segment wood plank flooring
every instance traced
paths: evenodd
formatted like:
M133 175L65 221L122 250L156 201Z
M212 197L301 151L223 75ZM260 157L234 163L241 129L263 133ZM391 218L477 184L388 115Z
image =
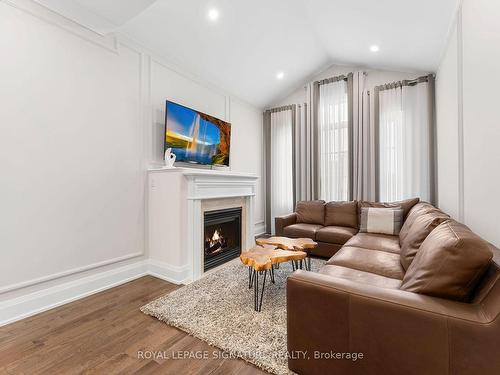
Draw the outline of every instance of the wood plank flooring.
M250 375L267 373L242 360L229 358L221 358L221 352L202 341L140 312L139 308L151 300L175 290L178 286L150 276L147 276L122 285L0 328L0 374L165 374L235 374ZM205 351L209 354L207 359L188 358L184 359L164 359L162 353L170 356L185 351L192 353ZM150 351L156 354L148 359Z

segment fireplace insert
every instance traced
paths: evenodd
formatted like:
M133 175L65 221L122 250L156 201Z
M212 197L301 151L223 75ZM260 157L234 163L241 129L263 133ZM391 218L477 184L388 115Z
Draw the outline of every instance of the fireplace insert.
M240 206L239 208L234 208L211 211L206 211L204 215L204 271L205 271L222 264L237 257L241 254L241 216L242 210Z

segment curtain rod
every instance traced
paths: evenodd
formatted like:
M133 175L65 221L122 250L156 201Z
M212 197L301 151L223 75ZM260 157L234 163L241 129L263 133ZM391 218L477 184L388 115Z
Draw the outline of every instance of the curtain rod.
M411 80L405 80L389 83L382 85L376 86L375 89L377 91L382 91L390 89L392 89L405 86L412 86L416 85L420 83L429 82L434 79L434 75L433 74L429 74L429 75L419 77L415 79Z
M321 80L315 82L315 84L322 85L340 81L347 81L350 74L351 75L353 74L351 73L347 74L349 75L342 75L325 79Z
M268 109L264 112L270 113L281 112L281 111L292 110L294 109L295 105L288 105L284 106L275 108Z

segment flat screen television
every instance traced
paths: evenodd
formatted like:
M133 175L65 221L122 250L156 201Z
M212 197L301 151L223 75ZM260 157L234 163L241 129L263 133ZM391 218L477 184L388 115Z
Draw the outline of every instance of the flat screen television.
M176 156L176 161L204 165L229 166L230 148L230 140L231 124L206 114L170 101L166 102L164 150L165 152L169 147Z

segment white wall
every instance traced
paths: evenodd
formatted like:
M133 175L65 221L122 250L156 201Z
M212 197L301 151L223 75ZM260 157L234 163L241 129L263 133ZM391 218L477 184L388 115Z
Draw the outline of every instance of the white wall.
M500 131L500 108L499 101L500 73L499 69L500 55L500 2L488 0L465 0L463 4L462 20L463 30L463 91L464 189L464 213L466 223L487 239L500 246L500 234L498 223L498 213L500 209L500 202L497 198L500 187L500 151L499 147Z
M438 199L441 210L442 209L453 217L459 218L460 214L459 181L459 139L458 116L458 39L457 24L455 23L452 27L447 48L439 68L436 75L436 101L437 143L438 189Z
M1 190L0 238L2 257L0 264L0 288L52 276L63 272L130 256L137 256L144 252L144 189L143 146L138 95L139 89L140 55L124 46L118 54L84 40L4 3L0 3L0 50L5 51L0 62L0 74L2 81L0 88L0 159L2 175Z
M256 194L256 202L254 211L255 231L255 235L265 233L265 212L263 177L263 142L262 111L249 106L234 97L230 102L230 118L233 125L231 146L232 150L239 150L231 153L231 165L232 169L244 172L253 173L258 175ZM259 123L259 127L254 125Z
M28 0L13 3L0 2L0 50L4 52L0 61L0 168L2 172L0 184L0 243L2 247L0 263L0 299L19 302L46 295L49 287L59 291L80 278L91 277L95 280L104 271L118 275L117 267L125 267L120 275L131 276L130 266L145 259L145 201L146 169L150 164L161 160L165 100L170 99L232 122L231 166L233 170L262 174L262 123L261 110L241 101L176 67L171 66L150 52L121 36L100 36ZM263 218L262 186L256 198L256 222L259 227ZM82 295L110 285L108 278L100 284L92 283L92 290L79 286ZM0 304L0 324L7 315L1 311L6 305ZM29 307L34 310L41 304L33 303ZM61 303L55 296L52 305Z
M500 85L500 72L497 65L500 60L500 2L486 0L464 0L462 6L458 11L457 39L452 35L448 49L439 69L438 90L443 94L438 97L437 107L443 113L438 119L438 126L441 136L440 146L446 141L446 146L441 149L441 158L446 158L452 165L452 172L456 164L454 158L458 158L458 187L464 192L458 196L459 218L486 239L496 245L500 245L500 236L497 214L500 204L497 198L500 182L500 150L497 143L500 138L500 109L497 90ZM440 186L440 195L446 196L456 177L456 173L451 173L451 181ZM451 78L457 72L457 83ZM452 188L449 193L456 194L456 189ZM453 50L456 41L458 53ZM448 96L457 96L458 102Z
M225 120L231 122L231 139L230 162L231 170L235 171L253 173L259 176L263 174L263 160L262 110L252 106L234 97L230 97L217 90L191 80L175 72L153 58L151 62L151 95L152 127L148 135L150 147L150 161L154 164L162 163L163 153L163 139L165 112L165 98ZM256 200L255 213L256 234L264 233L264 208L262 179L259 177Z

